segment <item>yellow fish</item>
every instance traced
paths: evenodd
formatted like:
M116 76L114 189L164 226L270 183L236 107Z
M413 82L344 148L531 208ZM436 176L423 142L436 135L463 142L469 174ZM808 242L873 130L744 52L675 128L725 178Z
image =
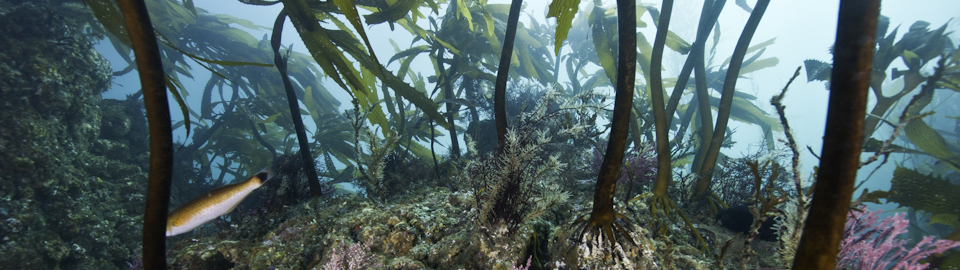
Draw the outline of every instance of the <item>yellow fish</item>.
M274 176L274 172L269 169L265 169L243 182L225 185L214 189L193 199L179 207L168 215L166 229L166 236L172 236L193 230L201 225L227 213L234 209L244 198Z

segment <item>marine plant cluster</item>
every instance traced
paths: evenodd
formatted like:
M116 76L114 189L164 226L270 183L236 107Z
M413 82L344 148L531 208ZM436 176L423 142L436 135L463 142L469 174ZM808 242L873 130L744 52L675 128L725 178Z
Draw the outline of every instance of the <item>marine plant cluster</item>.
M801 171L800 155L823 155L795 140L783 103L789 83L771 102L778 114L769 113L744 81L753 72L784 64L767 53L776 40L751 40L770 2L704 0L693 36L679 32L673 1L659 3L554 1L547 8L548 21L521 9L520 1L505 5L471 0L435 1L240 1L253 6L284 5L273 28L199 8L190 1L148 1L162 62L162 81L175 104L173 130L184 137L175 140L170 204L175 207L216 187L247 178L265 167L278 173L230 212L190 233L166 238L166 264L184 269L780 269L803 257L801 241L821 171ZM149 159L143 91L132 91L125 100L102 99L99 95L111 87L110 78L141 70L131 56L133 44L119 4L111 0L88 0L81 2L0 3L0 40L11 46L0 51L1 88L0 131L0 267L68 269L147 267L138 255ZM884 16L876 16L876 39L869 90L874 101L863 119L861 183L891 180L889 190L863 190L851 203L836 268L901 269L958 265L960 147L955 126L960 108L952 94L960 89L960 47L948 24L935 28L921 20L901 29ZM731 120L763 132L759 150L737 156L722 150L736 146ZM412 35L409 45L390 41L394 55L376 55L373 44L387 43L371 27ZM831 83L832 64L811 58L803 63L807 80ZM720 13L750 16L740 35L720 32ZM287 19L306 46L306 51L279 43ZM92 46L99 42L123 61L108 63ZM872 208L884 204L906 213L884 219ZM873 172L895 166L890 176ZM732 55L717 49L734 45Z

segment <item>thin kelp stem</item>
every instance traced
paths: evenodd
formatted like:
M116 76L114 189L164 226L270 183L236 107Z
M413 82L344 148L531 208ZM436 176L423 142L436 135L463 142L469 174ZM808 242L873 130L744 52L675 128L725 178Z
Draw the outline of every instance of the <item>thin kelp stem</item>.
M695 156L692 169L697 172L702 166L702 162L709 148L707 143L713 135L713 127L714 121L712 115L712 110L709 100L710 96L706 76L705 42L714 25L716 25L718 17L725 3L724 0L713 2L712 8L708 10L705 2L704 10L705 14L701 16L701 23L698 29L697 39L694 44L686 62L692 66L695 78L695 102L691 102L688 107L688 112L696 112L700 121L698 130L700 137L700 146L698 152ZM668 115L673 115L673 111L677 107L674 101L678 101L682 92L678 80L678 84L668 105ZM685 117L683 121L679 123L681 127L685 127L690 124L690 119ZM689 72L685 74L681 73L684 83L689 76ZM684 138L678 132L678 138ZM668 124L672 117L668 117ZM687 69L687 64L683 67Z
M498 147L498 152L503 152L503 147L505 146L507 129L505 105L505 94L513 48L518 24L519 15L522 3L522 0L513 0L511 6L508 17L507 27L504 39L503 46L497 73L497 77L495 83L494 106L495 121L497 129Z
M439 84L443 91L444 98L451 100L456 98L453 93L452 82L456 71L454 66L449 74L448 74L444 66L444 48L440 47L436 56L436 62L438 70L438 78L437 83ZM451 145L450 158L455 160L460 157L460 151L455 122L455 115L457 111L454 102L446 102L446 111L447 121L452 124L449 127L448 131L451 138Z
M439 179L440 181L441 177L437 157L435 152L435 148L434 146L436 141L435 134L435 126L434 122L431 118L430 121L430 130L431 142L430 147L432 159L434 164L435 172L438 181Z
M653 109L655 121L656 149L658 160L657 178L654 184L653 191L654 195L666 195L672 174L671 165L671 156L667 121L673 115L666 115L665 109L661 67L662 67L663 52L672 12L673 0L664 0L662 6L658 25L658 30L655 37L650 66L651 79L650 83L651 87L651 105Z
M309 145L308 138L306 134L300 111L297 97L287 74L286 64L286 60L279 52L282 31L284 22L287 16L287 10L285 7L278 15L274 25L271 42L274 53L274 59L275 65L279 71L286 91L289 107L297 134L304 171L309 185L311 196L316 197L321 194L321 187L320 187L314 160Z
M704 55L705 57L704 47L695 48L691 53L695 59L695 87L697 110L696 108L697 115L700 120L700 125L698 130L701 140L698 154L695 156L692 168L696 171L702 167L702 162L707 152L710 138L712 138L714 133L712 111L709 99L710 98L708 86L706 80L705 62ZM688 107L688 111L694 111L691 102L691 106ZM681 125L689 123L687 122L681 122Z
M277 159L276 149L271 145L264 139L260 136L259 132L260 132L256 125L252 120L248 120L249 125L251 129L251 132L255 139L263 146L272 154L272 159L275 160Z
M863 138L862 134L875 45L876 26L879 14L880 0L842 0L840 4L832 73L831 87L820 168L818 172L809 214L794 262L793 269L835 269L839 244L842 239L859 163Z
M716 125L712 137L709 141L709 148L703 159L701 168L698 172L699 177L695 194L694 199L699 199L709 187L712 179L712 170L714 169L727 126L732 108L732 103L736 84L745 55L753 36L766 9L771 0L759 0L750 16L738 41L731 59L730 64L725 77L718 112Z
M661 213L666 217L676 206L668 195L668 188L672 178L671 159L668 119L673 117L665 113L664 93L661 68L665 44L672 12L673 0L663 0L658 25L658 29L654 42L650 66L651 78L651 101L655 118L656 148L658 159L657 179L654 184L650 204L651 212L655 214ZM696 238L702 243L705 250L710 251L708 246L694 226L682 211L677 211ZM661 226L662 229L669 226Z
M717 21L719 15L725 2L724 0L715 1L715 8L704 10L709 13L706 22L701 24L698 30L698 35L689 58L693 62L695 78L695 86L698 103L698 114L701 119L701 129L704 133L703 140L707 138L712 138L713 130L712 123L713 125L712 112L709 100L709 89L706 81L707 77L705 69L706 64L705 51L705 44L706 40ZM672 110L668 110L669 115L672 115ZM673 109L677 106L672 103L668 105L674 105ZM671 96L671 102L675 98ZM677 94L676 88L674 93Z
M703 62L703 51L705 47L706 40L713 28L725 4L725 0L706 0L702 8L700 20L695 41L681 71L674 89L667 104L666 112L669 117L667 119L667 125L671 125L671 121L690 76L696 62ZM679 124L684 125L686 121ZM698 51L702 53L694 54Z
M145 202L142 239L142 262L145 269L166 269L165 235L169 202L173 160L173 150L171 120L160 53L146 6L143 0L118 0L131 39L140 77L150 135L150 162L148 187Z

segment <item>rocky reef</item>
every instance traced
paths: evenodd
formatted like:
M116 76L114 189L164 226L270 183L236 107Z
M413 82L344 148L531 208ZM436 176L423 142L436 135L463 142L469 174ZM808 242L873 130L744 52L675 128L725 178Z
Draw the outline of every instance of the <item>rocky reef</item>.
M497 238L488 236L478 228L472 195L464 192L452 192L445 188L433 188L402 196L387 204L377 204L368 199L353 195L315 199L303 204L289 207L261 217L252 210L239 209L250 216L230 216L244 221L233 224L218 222L202 227L196 232L174 238L167 258L172 267L178 269L331 269L358 269L330 261L335 257L361 258L381 266L372 269L509 269L530 264L532 269L578 269L575 265L617 269L612 258L584 256L576 251L582 246L568 225L577 217L557 212L547 218L524 225L513 237ZM693 246L696 242L682 226L668 226L665 236L655 232L655 222L647 212L647 206L640 201L624 206L641 218L632 234L638 245L624 248L633 269L717 269L715 251L708 253ZM733 244L723 259L728 269L736 269L746 256L741 254L743 238L711 224L698 224L705 237L718 246L731 239ZM772 242L754 241L752 248L764 258L771 258L776 245ZM574 202L560 207L560 211L583 212L591 205ZM345 250L337 246L363 245L369 249L356 248ZM778 262L764 261L759 266L772 268ZM271 228L263 233L251 234L247 232L260 231L265 227Z
M138 250L147 158L145 120L137 102L103 101L100 94L108 89L111 76L110 64L93 47L90 32L90 11L79 2L3 1L0 5L0 42L4 47L0 52L0 170L0 252L0 266L11 269L117 269L124 266Z

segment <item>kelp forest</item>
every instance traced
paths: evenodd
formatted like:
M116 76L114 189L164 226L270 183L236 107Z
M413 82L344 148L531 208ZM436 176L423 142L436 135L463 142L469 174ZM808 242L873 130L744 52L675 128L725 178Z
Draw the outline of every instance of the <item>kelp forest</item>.
M635 1L339 0L241 0L234 2L179 0L0 0L0 217L0 269L960 269L960 20L960 5L870 0L845 0L809 3L762 0Z

